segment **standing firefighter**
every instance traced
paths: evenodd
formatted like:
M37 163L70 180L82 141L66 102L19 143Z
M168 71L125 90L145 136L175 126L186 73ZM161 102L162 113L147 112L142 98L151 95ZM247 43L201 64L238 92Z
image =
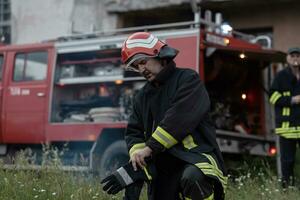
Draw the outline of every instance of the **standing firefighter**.
M276 132L279 136L280 145L282 181L282 185L284 188L294 185L294 174L293 170L295 161L296 146L299 142L300 134L300 70L300 48L296 47L297 48L289 48L287 58L288 67L280 71L276 76L272 84L270 92L270 102L275 105L276 121Z
M125 136L129 151L131 164L130 165L136 172L144 168L148 164L144 161L150 159L155 167L155 176L150 183L148 190L148 198L152 200L167 200L190 199L196 200L207 199L224 199L224 193L227 183L227 179L223 161L219 148L216 141L215 131L213 125L209 119L208 114L210 102L207 92L197 73L194 70L177 68L173 60L179 51L170 47L151 34L146 32L137 32L128 37L124 43L122 49L122 60L126 65L126 69L138 72L146 78L148 82L138 93L135 97L133 105L133 112L129 120ZM129 198L136 190L128 186L126 193L128 199L139 199L137 198ZM121 176L126 177L127 173L121 173ZM132 173L125 169L130 176Z

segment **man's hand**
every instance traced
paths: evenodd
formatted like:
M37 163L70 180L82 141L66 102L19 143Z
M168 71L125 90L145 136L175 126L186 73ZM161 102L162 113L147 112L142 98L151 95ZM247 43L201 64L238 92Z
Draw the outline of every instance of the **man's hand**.
M299 104L300 102L300 95L295 95L297 96L293 96L291 101L293 105L294 104Z
M137 170L137 165L141 167L143 169L146 165L145 158L151 156L152 152L152 149L149 147L147 146L142 149L136 150L131 157L130 160L135 171Z

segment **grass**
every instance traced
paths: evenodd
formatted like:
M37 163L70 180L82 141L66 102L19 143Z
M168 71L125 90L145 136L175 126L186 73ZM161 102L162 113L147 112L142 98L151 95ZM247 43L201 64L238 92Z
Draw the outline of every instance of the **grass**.
M48 163L42 165L42 169L38 171L24 170L10 170L0 169L0 199L3 200L84 200L99 200L122 199L122 193L115 196L109 196L103 193L102 191L99 178L87 173L75 173L59 171L60 165L57 152L51 155L48 153L43 163ZM261 162L264 164L257 164L251 161L251 165L243 163L230 177L226 195L227 200L272 200L299 199L300 194L299 189L291 188L286 191L283 191L280 186L280 182L275 175L274 170L265 162ZM16 163L20 165L26 165L30 163L30 159L24 157L25 153L21 153L16 159ZM141 200L146 200L145 193L144 191ZM48 167L50 164L51 168Z

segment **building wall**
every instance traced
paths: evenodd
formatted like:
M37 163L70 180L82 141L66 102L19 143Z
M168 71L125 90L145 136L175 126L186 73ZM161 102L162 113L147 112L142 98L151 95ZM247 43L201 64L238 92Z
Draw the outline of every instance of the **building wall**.
M94 30L109 30L114 29L121 24L130 24L130 18L139 16L139 23L143 22L142 18L148 15L148 23L142 24L137 25L144 25L149 24L149 20L155 18L157 22L161 21L172 22L172 20L185 19L190 20L190 16L186 13L192 12L188 0L158 0L154 1L142 0L69 0L25 0L11 0L12 14L12 43L24 43L41 41L75 33L83 33L90 32ZM300 26L298 25L300 17L300 2L295 0L290 0L285 3L278 4L272 3L264 3L260 5L248 4L245 3L236 5L229 2L227 6L223 6L221 1L214 4L212 10L223 13L226 20L236 29L246 30L251 29L267 29L272 31L273 37L273 47L277 49L285 51L291 46L300 46L300 37L298 37ZM156 8L167 8L168 12L164 10L157 12ZM173 9L174 15L164 14L172 11ZM173 17L177 14L182 18Z
M75 33L83 33L90 32L93 30L115 29L117 23L117 19L116 15L107 13L103 5L103 1L93 0L42 0L11 0L11 9L12 43L29 43L52 39L62 36L69 35Z
M247 8L243 8L238 11L232 12L226 12L224 15L234 28L241 29L261 29L268 28L272 29L273 33L273 47L279 50L286 51L289 47L294 46L300 46L300 39L299 35L300 31L300 27L299 23L300 17L300 2L298 3L292 3L279 6L274 6L270 5L268 6L258 7L255 9Z

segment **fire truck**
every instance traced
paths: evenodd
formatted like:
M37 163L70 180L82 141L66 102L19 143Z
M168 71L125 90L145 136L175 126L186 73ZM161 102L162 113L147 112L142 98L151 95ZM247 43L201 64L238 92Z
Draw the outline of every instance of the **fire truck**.
M175 60L178 67L190 68L195 70L199 73L199 77L204 81L211 99L211 116L216 127L217 139L222 152L232 154L246 154L267 156L275 153L275 142L273 134L273 114L268 102L268 96L267 92L272 76L272 71L276 64L284 61L285 54L265 47L258 43L258 39L235 31L225 34L220 30L220 26L201 20L196 21L119 29L111 31L72 35L44 42L33 44L0 46L0 110L1 114L0 127L0 154L5 155L12 155L19 150L29 147L40 156L42 144L50 144L62 149L68 143L68 153L64 153L66 166L73 165L98 171L103 175L108 171L128 161L127 147L124 141L124 133L131 110L132 100L136 92L145 84L146 80L137 73L124 71L120 56L121 47L124 40L130 33L138 31L148 31L156 35L163 41L180 51ZM85 165L81 163L80 159L86 159Z

